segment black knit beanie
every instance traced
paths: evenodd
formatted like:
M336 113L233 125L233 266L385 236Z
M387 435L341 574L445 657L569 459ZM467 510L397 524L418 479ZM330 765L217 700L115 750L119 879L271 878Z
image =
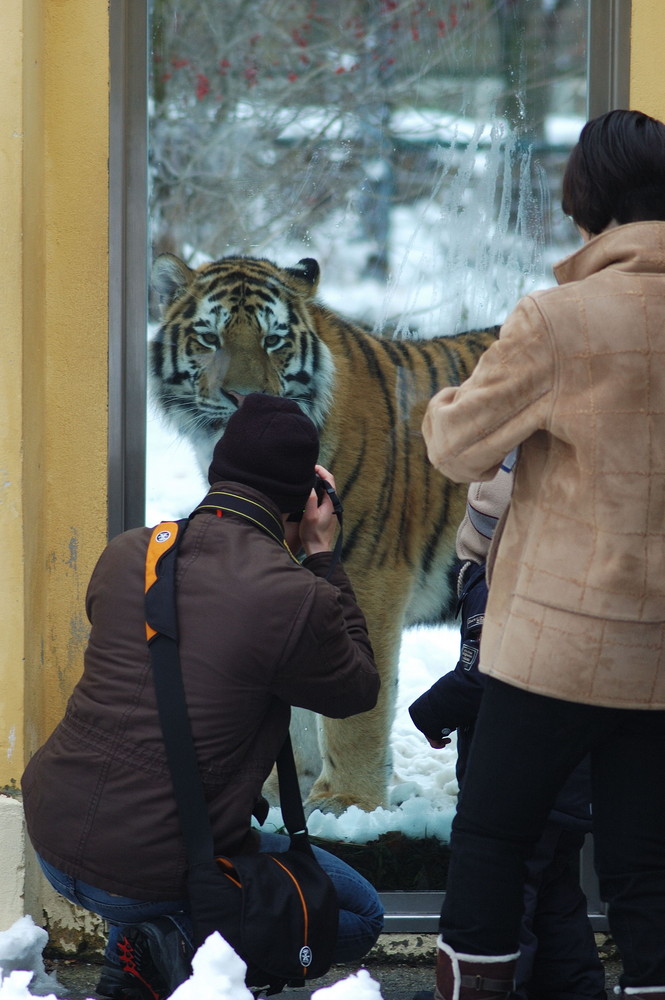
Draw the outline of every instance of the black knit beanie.
M230 480L252 486L275 502L281 512L289 513L304 507L315 481L315 466L319 451L319 439L316 427L295 402L285 398L258 393L253 393L246 396L240 407L230 418L223 434L215 446L208 476L211 485L222 480Z

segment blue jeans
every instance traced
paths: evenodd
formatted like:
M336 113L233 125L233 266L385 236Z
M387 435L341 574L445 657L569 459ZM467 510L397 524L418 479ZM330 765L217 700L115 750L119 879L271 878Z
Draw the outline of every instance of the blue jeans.
M488 677L474 735L469 762L452 830L450 864L441 921L442 938L456 951L471 954L499 955L517 951L524 900L525 860L532 855L558 791L566 778L585 756L590 754L595 858L601 895L608 903L608 921L623 962L622 986L665 986L665 783L662 772L665 759L665 711L616 709L563 701L535 694Z
M336 890L340 907L338 933L334 959L336 963L352 962L361 959L375 943L383 927L383 907L373 886L351 867L328 852L314 846L313 850L321 866L331 878ZM186 901L149 902L111 894L65 874L47 863L38 854L38 859L46 877L53 887L68 900L108 920L111 925L106 951L106 959L113 964L118 964L116 945L119 925L143 922L161 916L168 916L175 922L188 942L192 942L192 929ZM261 832L260 837L260 851L278 852L288 849L291 841L285 835Z

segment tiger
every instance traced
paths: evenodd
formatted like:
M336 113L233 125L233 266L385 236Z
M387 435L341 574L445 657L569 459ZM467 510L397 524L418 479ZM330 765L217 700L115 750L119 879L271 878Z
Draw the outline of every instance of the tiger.
M447 480L429 464L420 428L427 402L439 388L466 380L484 350L496 339L498 327L427 339L382 337L335 313L315 299L321 271L316 260L305 257L293 267L281 267L266 259L231 255L193 269L168 252L155 258L151 284L161 304L162 322L150 343L149 374L151 395L161 416L190 441L205 476L215 444L243 396L256 391L293 399L319 428L321 464L333 472L344 511L342 560L366 619L381 680L380 698L374 710L345 720L317 719L319 756L306 803L308 813L315 809L339 815L353 804L368 812L386 804L392 770L390 735L395 709L401 636L406 627L452 620L456 532L465 510L467 487Z

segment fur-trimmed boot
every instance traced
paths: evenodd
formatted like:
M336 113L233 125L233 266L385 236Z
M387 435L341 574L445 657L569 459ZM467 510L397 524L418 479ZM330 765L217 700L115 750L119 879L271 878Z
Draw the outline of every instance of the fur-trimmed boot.
M437 942L437 960L436 987L433 995L435 1000L505 1000L514 989L514 975L519 953L497 956L470 955L454 952L439 935Z

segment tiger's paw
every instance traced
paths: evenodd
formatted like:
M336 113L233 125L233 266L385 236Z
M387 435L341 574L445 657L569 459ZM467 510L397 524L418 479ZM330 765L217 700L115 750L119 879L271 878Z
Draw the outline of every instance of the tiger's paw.
M305 812L307 816L317 810L323 813L340 816L353 805L366 812L371 812L383 804L377 800L366 800L350 794L317 793L313 791L305 802Z

